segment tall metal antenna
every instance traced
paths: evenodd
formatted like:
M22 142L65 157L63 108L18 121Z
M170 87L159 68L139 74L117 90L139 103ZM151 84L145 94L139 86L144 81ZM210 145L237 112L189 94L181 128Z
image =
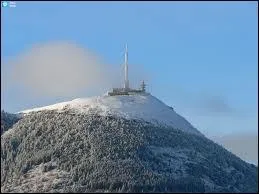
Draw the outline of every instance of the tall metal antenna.
M142 92L145 92L146 85L144 81L144 79L141 84L141 88Z
M129 85L128 74L128 48L126 43L125 54L125 59L124 64L125 62L124 66L125 64L125 76L124 85L124 89L127 90L129 89Z

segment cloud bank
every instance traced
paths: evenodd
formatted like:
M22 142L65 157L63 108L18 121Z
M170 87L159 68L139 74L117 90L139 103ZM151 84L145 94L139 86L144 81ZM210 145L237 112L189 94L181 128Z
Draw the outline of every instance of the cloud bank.
M25 88L28 91L35 95L42 96L49 96L53 97L58 96L76 96L83 92L95 90L104 91L105 88L111 88L116 82L116 74L118 75L118 70L112 69L112 65L107 65L102 59L92 52L73 43L67 42L49 42L51 43L40 44L34 46L8 63L11 67L10 72L8 72L7 83L14 85L18 85Z
M213 137L212 139L216 141L218 143L222 145L227 149L233 153L238 156L242 159L250 163L252 163L258 165L258 134L254 133L232 133L234 134L225 135L221 137Z

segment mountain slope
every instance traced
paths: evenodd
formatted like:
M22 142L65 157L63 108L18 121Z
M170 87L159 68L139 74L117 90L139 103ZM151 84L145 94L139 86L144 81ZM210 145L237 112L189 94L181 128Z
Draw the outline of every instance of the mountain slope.
M45 108L38 112L31 112L27 114L15 125L1 136L1 192L103 192L110 191L117 192L121 191L126 192L242 192L257 192L258 169L254 165L248 164L226 150L200 134L183 129L176 129L170 125L158 124L151 122L109 114L101 114L97 111L87 111L77 108L71 108L71 102L68 109L50 110ZM80 106L84 106L81 101ZM126 110L126 115L130 115Z
M154 124L161 124L171 126L178 129L183 130L188 132L202 135L199 131L192 126L189 122L179 115L170 107L166 105L162 102L153 96L149 94L143 95L117 96L107 96L107 95L88 98L76 99L68 102L64 102L44 107L27 110L20 112L27 114L33 112L45 110L57 110L60 112L65 110L69 110L74 111L79 113L96 114L103 116L111 115L128 119L138 119L150 122Z
M1 113L1 135L6 131L12 127L15 123L19 121L20 117L18 115L14 114L8 113L2 110Z

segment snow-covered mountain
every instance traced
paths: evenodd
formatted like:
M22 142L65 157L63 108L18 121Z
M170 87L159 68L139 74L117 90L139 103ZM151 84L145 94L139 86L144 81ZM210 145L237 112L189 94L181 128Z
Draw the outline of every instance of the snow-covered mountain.
M28 113L40 111L45 110L56 110L60 112L67 110L72 110L78 113L97 114L102 116L106 116L111 115L128 119L137 119L150 122L154 124L163 125L167 125L184 131L201 135L201 133L196 129L185 119L174 111L173 108L168 106L158 99L150 94L146 93L146 94L133 95L125 96L110 96L106 95L89 98L79 98L71 101L65 102L43 107L26 110L19 112L20 113L28 114Z
M1 136L1 192L131 192L258 192L258 168L251 164L246 163L236 156L204 136L187 121L172 109L150 94L127 96L109 96L105 95L97 97L82 99L78 99L49 106L22 111L23 117Z

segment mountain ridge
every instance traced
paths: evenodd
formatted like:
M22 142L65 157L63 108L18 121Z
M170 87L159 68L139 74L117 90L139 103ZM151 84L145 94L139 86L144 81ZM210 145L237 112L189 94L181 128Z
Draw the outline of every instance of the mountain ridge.
M193 133L203 135L195 128L184 118L175 112L173 108L168 106L158 99L150 94L146 94L133 95L125 96L109 96L106 94L102 96L97 96L89 98L79 98L69 101L55 104L38 108L35 108L18 112L19 113L28 114L32 112L46 110L53 110L60 111L64 110L71 109L77 112L85 113L90 114L97 113L104 116L109 115L114 115L128 119L138 119L150 122L154 124L162 124L170 126Z

